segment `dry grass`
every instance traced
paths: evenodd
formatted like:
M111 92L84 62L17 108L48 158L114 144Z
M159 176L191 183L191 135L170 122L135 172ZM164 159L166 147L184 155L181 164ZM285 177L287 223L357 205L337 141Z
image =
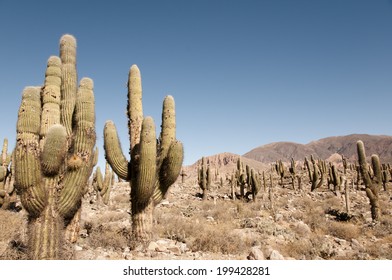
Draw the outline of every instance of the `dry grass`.
M312 243L311 240L307 239L300 238L300 239L293 241L289 242L283 246L280 247L280 252L285 255L297 259L308 259L306 260L312 259L313 255L312 253L312 249L314 248Z
M111 248L115 249L122 250L127 247L128 243L129 234L129 229L125 228L119 228L102 225L92 229L89 238L89 246L93 248L99 248L97 247L107 248Z
M327 230L330 235L349 241L352 239L357 239L359 236L361 232L359 227L350 223L346 222L329 221L328 224L328 228Z
M16 213L4 210L0 210L0 259L6 260L10 260L27 259L26 248L27 237L26 230L26 220L22 213Z
M226 202L221 201L215 205L212 201L204 201L199 206L202 211L195 212L189 217L182 215L178 215L181 210L172 208L162 210L155 214L156 221L155 232L156 237L162 237L171 239L186 243L188 247L193 251L200 251L227 254L239 254L246 253L251 246L252 240L242 239L233 230L237 228L237 220L238 215L242 215L251 211L246 205L234 203L230 201Z

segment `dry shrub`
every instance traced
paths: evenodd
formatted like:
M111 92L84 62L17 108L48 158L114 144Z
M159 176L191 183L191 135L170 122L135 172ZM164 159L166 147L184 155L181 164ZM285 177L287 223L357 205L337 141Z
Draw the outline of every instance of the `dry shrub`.
M130 233L128 229L124 228L118 228L102 225L101 225L96 228L93 228L89 236L89 245L94 248L102 247L102 248L125 249L128 245L128 238Z
M249 218L253 218L257 217L260 213L261 206L260 202L255 203L251 202L250 203L246 203L242 201L236 201L229 204L231 205L231 206L234 211L234 218L240 219Z
M215 205L203 206L208 209L210 213L200 213L194 215L190 218L175 214L175 210L174 209L164 213L158 213L156 216L156 225L154 225L154 232L155 238L159 237L167 238L186 243L189 248L194 251L201 251L228 254L242 253L246 250L249 249L251 241L239 237L232 232L235 227L234 223L230 220L220 222L220 220L224 220L232 214L228 213L224 214L224 211L219 206L215 209L209 208ZM204 216L212 216L215 215L213 222L209 222Z
M337 197L338 196L333 195L333 196L324 200L322 200L322 207L324 211L325 212L329 210L330 209L341 209L343 205L343 204L342 200Z
M388 216L384 215L385 216L381 216L379 223L373 227L373 232L374 236L378 238L382 238L392 236L392 216Z
M21 212L17 213L9 211L0 210L0 259L6 260L10 260L27 259L26 245L25 244L27 239L26 226L26 220Z
M365 249L366 251L372 258L377 259L392 259L392 235L391 235L379 240L378 240L374 242L367 242L365 245Z
M328 222L328 231L330 235L343 239L350 241L351 239L355 239L359 237L360 233L360 229L356 226L350 223L333 221Z
M279 250L283 255L293 257L291 258L298 259L304 259L308 260L312 258L312 253L313 245L310 239L301 238L299 239L294 241L290 241L280 248L279 249Z
M191 240L189 246L191 250L196 251L204 251L216 253L229 254L239 254L246 253L252 245L252 241L245 238L241 238L237 235L232 233L233 228L229 226L220 224L221 225L207 225L200 228L198 232L195 232L194 236Z
M129 218L129 215L125 212L107 211L109 212L106 212L92 221L93 224L99 225L107 223L116 222L123 220L125 220Z
M120 208L120 205L129 205L128 207L130 207L130 195L128 193L126 194L116 194L116 195L111 197L110 200L112 204L117 206L117 208Z
M321 206L317 206L313 208L310 207L306 209L303 221L305 223L310 227L312 231L322 234L327 232L327 220L323 209Z

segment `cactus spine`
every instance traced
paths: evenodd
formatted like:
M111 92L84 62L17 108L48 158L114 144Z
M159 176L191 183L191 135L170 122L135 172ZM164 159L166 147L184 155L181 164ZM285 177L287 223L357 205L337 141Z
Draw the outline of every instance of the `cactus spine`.
M135 243L145 243L149 241L152 235L152 227L153 207L162 200L171 185L175 182L179 175L181 170L183 158L183 146L181 142L177 141L175 135L176 131L175 112L174 100L172 96L166 96L163 103L161 132L158 144L155 133L155 125L152 117L143 117L141 75L138 67L134 65L130 68L128 80L128 124L130 143L130 161L127 160L122 151L115 126L112 121L107 121L104 130L104 139L105 157L115 173L122 179L130 182L131 190L132 234L132 238Z
M28 230L30 259L60 259L64 258L62 247L66 241L65 237L66 227L72 224L74 219L80 211L82 195L92 170L93 149L95 144L95 119L93 85L92 79L84 78L80 81L79 90L76 89L76 39L70 35L64 35L60 41L60 58L55 56L49 58L45 76L45 83L43 88L37 87L28 87L24 89L17 122L17 138L15 150L15 185L21 196L21 201L29 216L29 226Z
M380 163L378 155L372 155L371 157L373 173L373 176L370 174L368 165L366 161L366 156L365 151L364 144L360 139L357 143L357 150L359 163L359 167L362 178L365 186L365 190L370 202L371 209L371 213L373 221L377 221L380 219L381 213L379 202L379 196L378 194L381 187L382 179Z

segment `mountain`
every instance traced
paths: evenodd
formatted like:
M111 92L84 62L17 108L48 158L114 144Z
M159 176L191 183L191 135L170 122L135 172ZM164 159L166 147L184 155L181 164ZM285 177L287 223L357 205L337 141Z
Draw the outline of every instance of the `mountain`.
M392 162L392 136L380 135L356 134L350 134L352 135L328 137L314 141L307 144L301 144L290 142L276 142L258 147L244 154L243 157L256 160L265 163L275 162L278 160L286 161L287 162L294 158L294 160L303 160L305 156L310 156L311 154L316 158L320 158L324 160L331 158L332 159L338 158L338 155L343 155L348 159L353 161L357 159L356 142L361 139L364 142L367 156L371 156L373 154L378 154L382 162Z
M248 165L256 170L265 170L271 167L270 165L250 158L243 157L237 154L229 153L222 153L214 155L205 157L207 165L211 166L212 172L219 169L219 175L224 177L228 174L232 174L233 171L237 169L237 161L240 156L242 162L246 165ZM201 158L193 164L189 166L185 166L184 169L185 173L190 177L197 177L197 170L201 163Z

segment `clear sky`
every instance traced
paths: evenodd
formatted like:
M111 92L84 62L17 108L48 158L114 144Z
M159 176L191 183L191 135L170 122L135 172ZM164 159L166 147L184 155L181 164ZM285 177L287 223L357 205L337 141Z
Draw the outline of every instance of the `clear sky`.
M177 115L177 138L185 144L185 164L191 164L201 157L223 152L242 154L258 146L272 142L285 141L305 143L325 137L359 133L392 135L391 115L392 99L392 2L387 0L206 0L190 1L182 0L151 1L117 0L105 1L46 1L0 0L0 93L1 99L0 142L6 136L14 146L17 112L24 86L43 84L47 59L51 55L58 55L59 38L66 33L73 34L78 42L77 59L78 77L91 77L95 83L97 143L100 150L100 162L103 162L103 127L106 120L113 120L117 125L125 154L129 145L126 114L126 86L129 68L133 64L138 64L142 74L144 115L152 115L159 129L163 97L169 93L175 98Z

